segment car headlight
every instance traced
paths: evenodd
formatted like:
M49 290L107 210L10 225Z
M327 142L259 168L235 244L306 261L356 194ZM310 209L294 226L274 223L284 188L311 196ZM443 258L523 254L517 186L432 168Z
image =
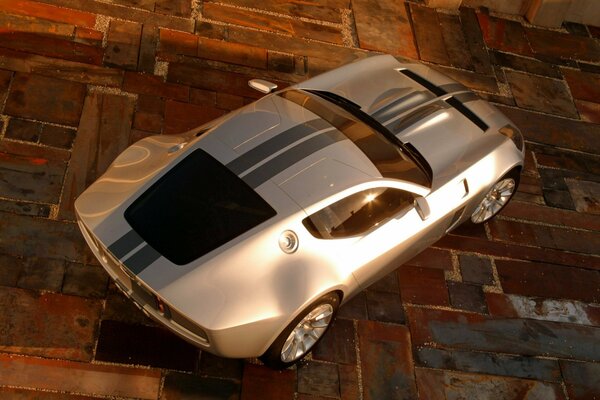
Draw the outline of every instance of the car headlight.
M519 129L510 124L508 124L499 129L499 133L509 138L515 145L520 151L523 151L524 144L524 140L522 135Z

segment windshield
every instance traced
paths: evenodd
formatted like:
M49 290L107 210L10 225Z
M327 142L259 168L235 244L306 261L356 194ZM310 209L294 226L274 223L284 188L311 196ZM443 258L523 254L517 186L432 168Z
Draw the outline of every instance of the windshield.
M125 218L135 231L152 247L173 263L180 265L186 264L217 248L276 215L275 210L261 197L241 179L203 150L198 149L189 154L138 198L125 212Z

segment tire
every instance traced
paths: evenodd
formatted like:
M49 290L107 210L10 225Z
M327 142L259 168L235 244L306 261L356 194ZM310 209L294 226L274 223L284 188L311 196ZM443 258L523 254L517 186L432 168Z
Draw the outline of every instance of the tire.
M308 354L320 340L326 332L335 318L340 301L339 296L335 293L330 293L323 296L314 302L304 310L286 327L269 348L260 358L263 363L270 368L278 370L288 368L300 360Z
M486 194L472 214L470 220L474 224L481 224L487 222L498 214L508 203L516 193L520 178L520 170L516 168L507 173L494 184Z

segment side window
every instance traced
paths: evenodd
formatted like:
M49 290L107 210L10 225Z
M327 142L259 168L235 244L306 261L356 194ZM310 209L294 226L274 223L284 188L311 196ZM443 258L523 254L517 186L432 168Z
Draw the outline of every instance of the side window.
M412 194L398 189L381 187L365 190L351 195L309 216L303 220L303 224L312 235L318 238L327 239L350 237L364 233L391 217L407 211L412 207L414 198Z

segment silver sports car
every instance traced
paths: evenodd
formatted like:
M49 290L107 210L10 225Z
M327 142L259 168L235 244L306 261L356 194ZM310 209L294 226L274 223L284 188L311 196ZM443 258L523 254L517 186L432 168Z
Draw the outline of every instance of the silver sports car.
M524 158L524 141L519 131L503 114L458 83L420 64L402 64L390 56L376 56L359 61L274 93L210 123L180 136L153 136L137 142L122 153L106 172L79 197L75 204L81 230L89 246L121 290L148 315L203 350L229 358L259 357L272 368L285 368L305 356L326 331L341 304L412 257L462 222L483 223L499 212L515 192ZM255 79L249 85L264 92L274 92L276 85Z

